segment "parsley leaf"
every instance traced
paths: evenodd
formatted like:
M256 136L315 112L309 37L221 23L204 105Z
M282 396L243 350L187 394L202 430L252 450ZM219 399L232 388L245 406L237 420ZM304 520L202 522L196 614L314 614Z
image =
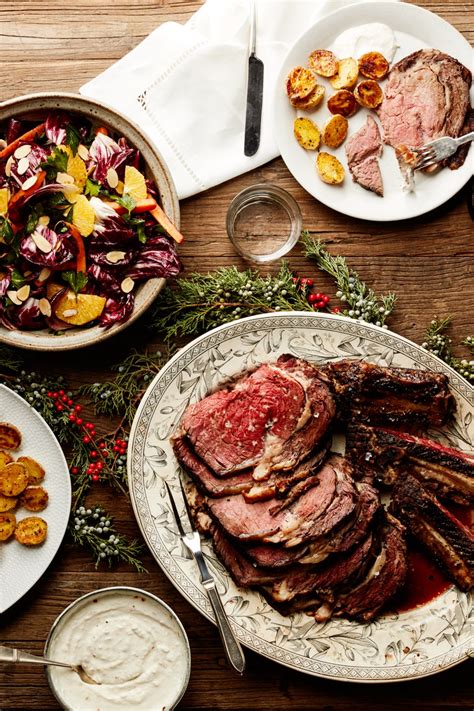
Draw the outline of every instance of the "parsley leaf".
M4 217L0 217L0 242L3 242L7 244L11 244L14 238L14 234L10 223L8 219Z
M24 276L16 269L14 269L11 275L11 282L14 287L18 289L26 283L26 280Z
M129 215L133 210L136 206L136 201L129 195L120 196L112 194L104 190L101 190L101 194L107 197L120 205L126 209Z
M37 225L39 219L39 215L37 210L34 206L31 211L28 217L25 228L25 232L28 236L34 231Z
M125 221L135 230L138 240L143 244L145 244L147 240L147 236L145 230L145 220L142 218L136 217L129 215L131 216L124 216Z
M76 155L77 151L80 141L80 135L78 131L72 124L68 124L66 128L66 144L70 146L71 149L74 156Z
M49 180L55 180L58 172L67 172L68 160L68 153L57 147L51 155L40 165L46 170Z
M94 197L98 196L101 190L101 186L99 183L87 178L84 193L87 195L91 195L89 196Z
M84 272L66 271L62 273L61 277L70 287L76 294L83 289L86 285L88 281L88 276Z

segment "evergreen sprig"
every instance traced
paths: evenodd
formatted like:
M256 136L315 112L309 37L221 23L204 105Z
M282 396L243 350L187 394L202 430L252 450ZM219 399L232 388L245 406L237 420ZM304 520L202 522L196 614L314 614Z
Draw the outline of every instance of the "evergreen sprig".
M180 279L175 284L173 289L166 287L156 301L150 319L150 328L164 335L167 343L180 336L192 336L207 331L214 327L251 315L289 310L300 310L313 311L313 307L307 301L305 288L295 282L293 275L287 264L283 263L277 275L263 277L251 269L240 271L235 267L222 267L208 274L192 273L189 277Z
M451 316L440 318L434 317L428 326L425 333L425 340L421 345L426 349L443 360L454 369L469 382L474 383L474 360L469 360L455 356L452 347L452 338L448 335L448 331L451 325ZM474 336L468 336L460 343L466 346L472 355L474 355Z
M318 268L331 276L335 281L338 290L335 295L346 305L341 312L346 316L377 325L386 327L385 322L393 311L396 300L394 292L379 296L361 280L357 273L349 267L345 258L341 256L334 256L329 253L322 242L312 237L308 231L303 231L301 238L305 251L305 255L315 261Z

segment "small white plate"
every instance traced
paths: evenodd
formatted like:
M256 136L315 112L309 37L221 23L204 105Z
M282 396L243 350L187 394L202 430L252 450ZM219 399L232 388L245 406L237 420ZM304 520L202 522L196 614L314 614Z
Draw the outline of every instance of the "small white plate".
M373 221L388 221L406 219L421 215L443 204L463 187L473 173L472 151L462 167L454 171L446 168L433 175L416 174L416 190L412 193L404 192L400 173L393 149L385 145L380 164L384 185L384 197L382 198L354 183L347 167L344 144L337 150L321 148L337 156L346 168L346 178L341 186L327 185L320 180L315 167L316 153L300 147L293 135L293 123L297 113L288 100L285 89L286 77L293 67L306 64L308 56L314 49L329 48L340 33L352 27L374 22L384 23L394 31L399 46L394 57L394 63L416 50L427 48L435 48L453 56L468 68L473 67L473 54L470 45L456 29L437 15L415 5L398 2L368 2L345 7L327 16L308 29L296 42L284 61L277 81L274 105L275 135L282 158L295 179L312 195L324 204L346 215ZM320 107L311 113L299 112L312 118L321 128L331 115L327 108L327 99L335 90L321 77L319 82L326 85L326 95ZM349 121L349 137L365 123L368 112L377 119L375 113L361 108ZM471 104L474 92L471 87Z
M48 523L48 535L43 545L29 547L21 545L13 538L4 543L0 543L0 613L4 612L21 598L38 580L52 561L63 539L69 518L71 505L71 483L67 464L61 448L53 432L40 415L25 400L5 386L0 385L0 421L12 423L22 432L22 446L11 454L15 459L20 456L30 456L39 462L47 472L41 485L48 491L49 499L47 509L36 514L19 507L15 513L18 521L29 516L39 516Z

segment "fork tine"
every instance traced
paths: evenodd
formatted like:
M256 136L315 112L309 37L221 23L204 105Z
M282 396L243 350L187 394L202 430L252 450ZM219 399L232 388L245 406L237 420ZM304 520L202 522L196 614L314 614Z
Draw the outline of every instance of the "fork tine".
M186 494L184 488L182 480L180 478L180 486L182 494L189 523L191 530L194 531L195 529L192 518L191 513Z
M167 481L164 481L168 494L171 506L174 516L177 527L181 536L185 536L186 535L182 525L180 517L178 513L175 501L170 488Z
M415 170L422 170L428 167L437 163L438 162L436 158L432 157L433 158L427 158L422 160L418 163L415 166Z

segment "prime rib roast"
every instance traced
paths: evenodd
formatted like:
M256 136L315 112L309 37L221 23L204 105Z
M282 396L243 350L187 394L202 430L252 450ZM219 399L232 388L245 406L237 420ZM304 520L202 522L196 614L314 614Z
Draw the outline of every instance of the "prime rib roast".
M346 143L345 149L348 165L350 171L354 182L358 183L364 188L375 193L383 198L383 183L382 176L379 165L379 159L382 153L383 145L378 125L372 116L369 114L365 123L358 131L354 133Z
M449 498L458 503L467 505L474 502L474 457L426 438L378 427L372 427L351 421L346 432L346 454L353 464L357 478L375 478L387 486L392 486L400 476L408 471L442 498Z
M383 128L385 142L395 148L401 145L417 148L430 141L443 136L457 137L466 131L470 109L470 99L469 94L472 78L471 71L452 57L436 49L424 49L415 52L402 59L391 68L384 90L384 100L377 111ZM461 151L456 159L447 159L446 164L453 168L460 167L466 156L466 151Z
M461 522L446 508L438 500L420 481L408 473L398 480L393 490L393 495L390 507L393 514L403 521L411 535L424 546L427 552L444 570L450 579L456 583L461 590L469 590L474 584L474 536L471 530Z
M187 485L188 497L198 529L212 538L214 549L238 586L257 586L274 607L286 614L303 609L318 620L340 615L369 622L392 600L404 583L406 572L405 524L413 530L411 518L395 504L389 514L380 501L379 485L397 485L397 495L409 471L426 480L442 494L458 491L457 500L465 502L467 487L459 486L459 481L472 481L473 458L403 431L444 424L455 407L444 375L399 368L384 368L360 361L344 360L318 367L288 354L241 374L187 409L171 442L179 463L192 479ZM347 429L347 456L330 451L334 423Z

